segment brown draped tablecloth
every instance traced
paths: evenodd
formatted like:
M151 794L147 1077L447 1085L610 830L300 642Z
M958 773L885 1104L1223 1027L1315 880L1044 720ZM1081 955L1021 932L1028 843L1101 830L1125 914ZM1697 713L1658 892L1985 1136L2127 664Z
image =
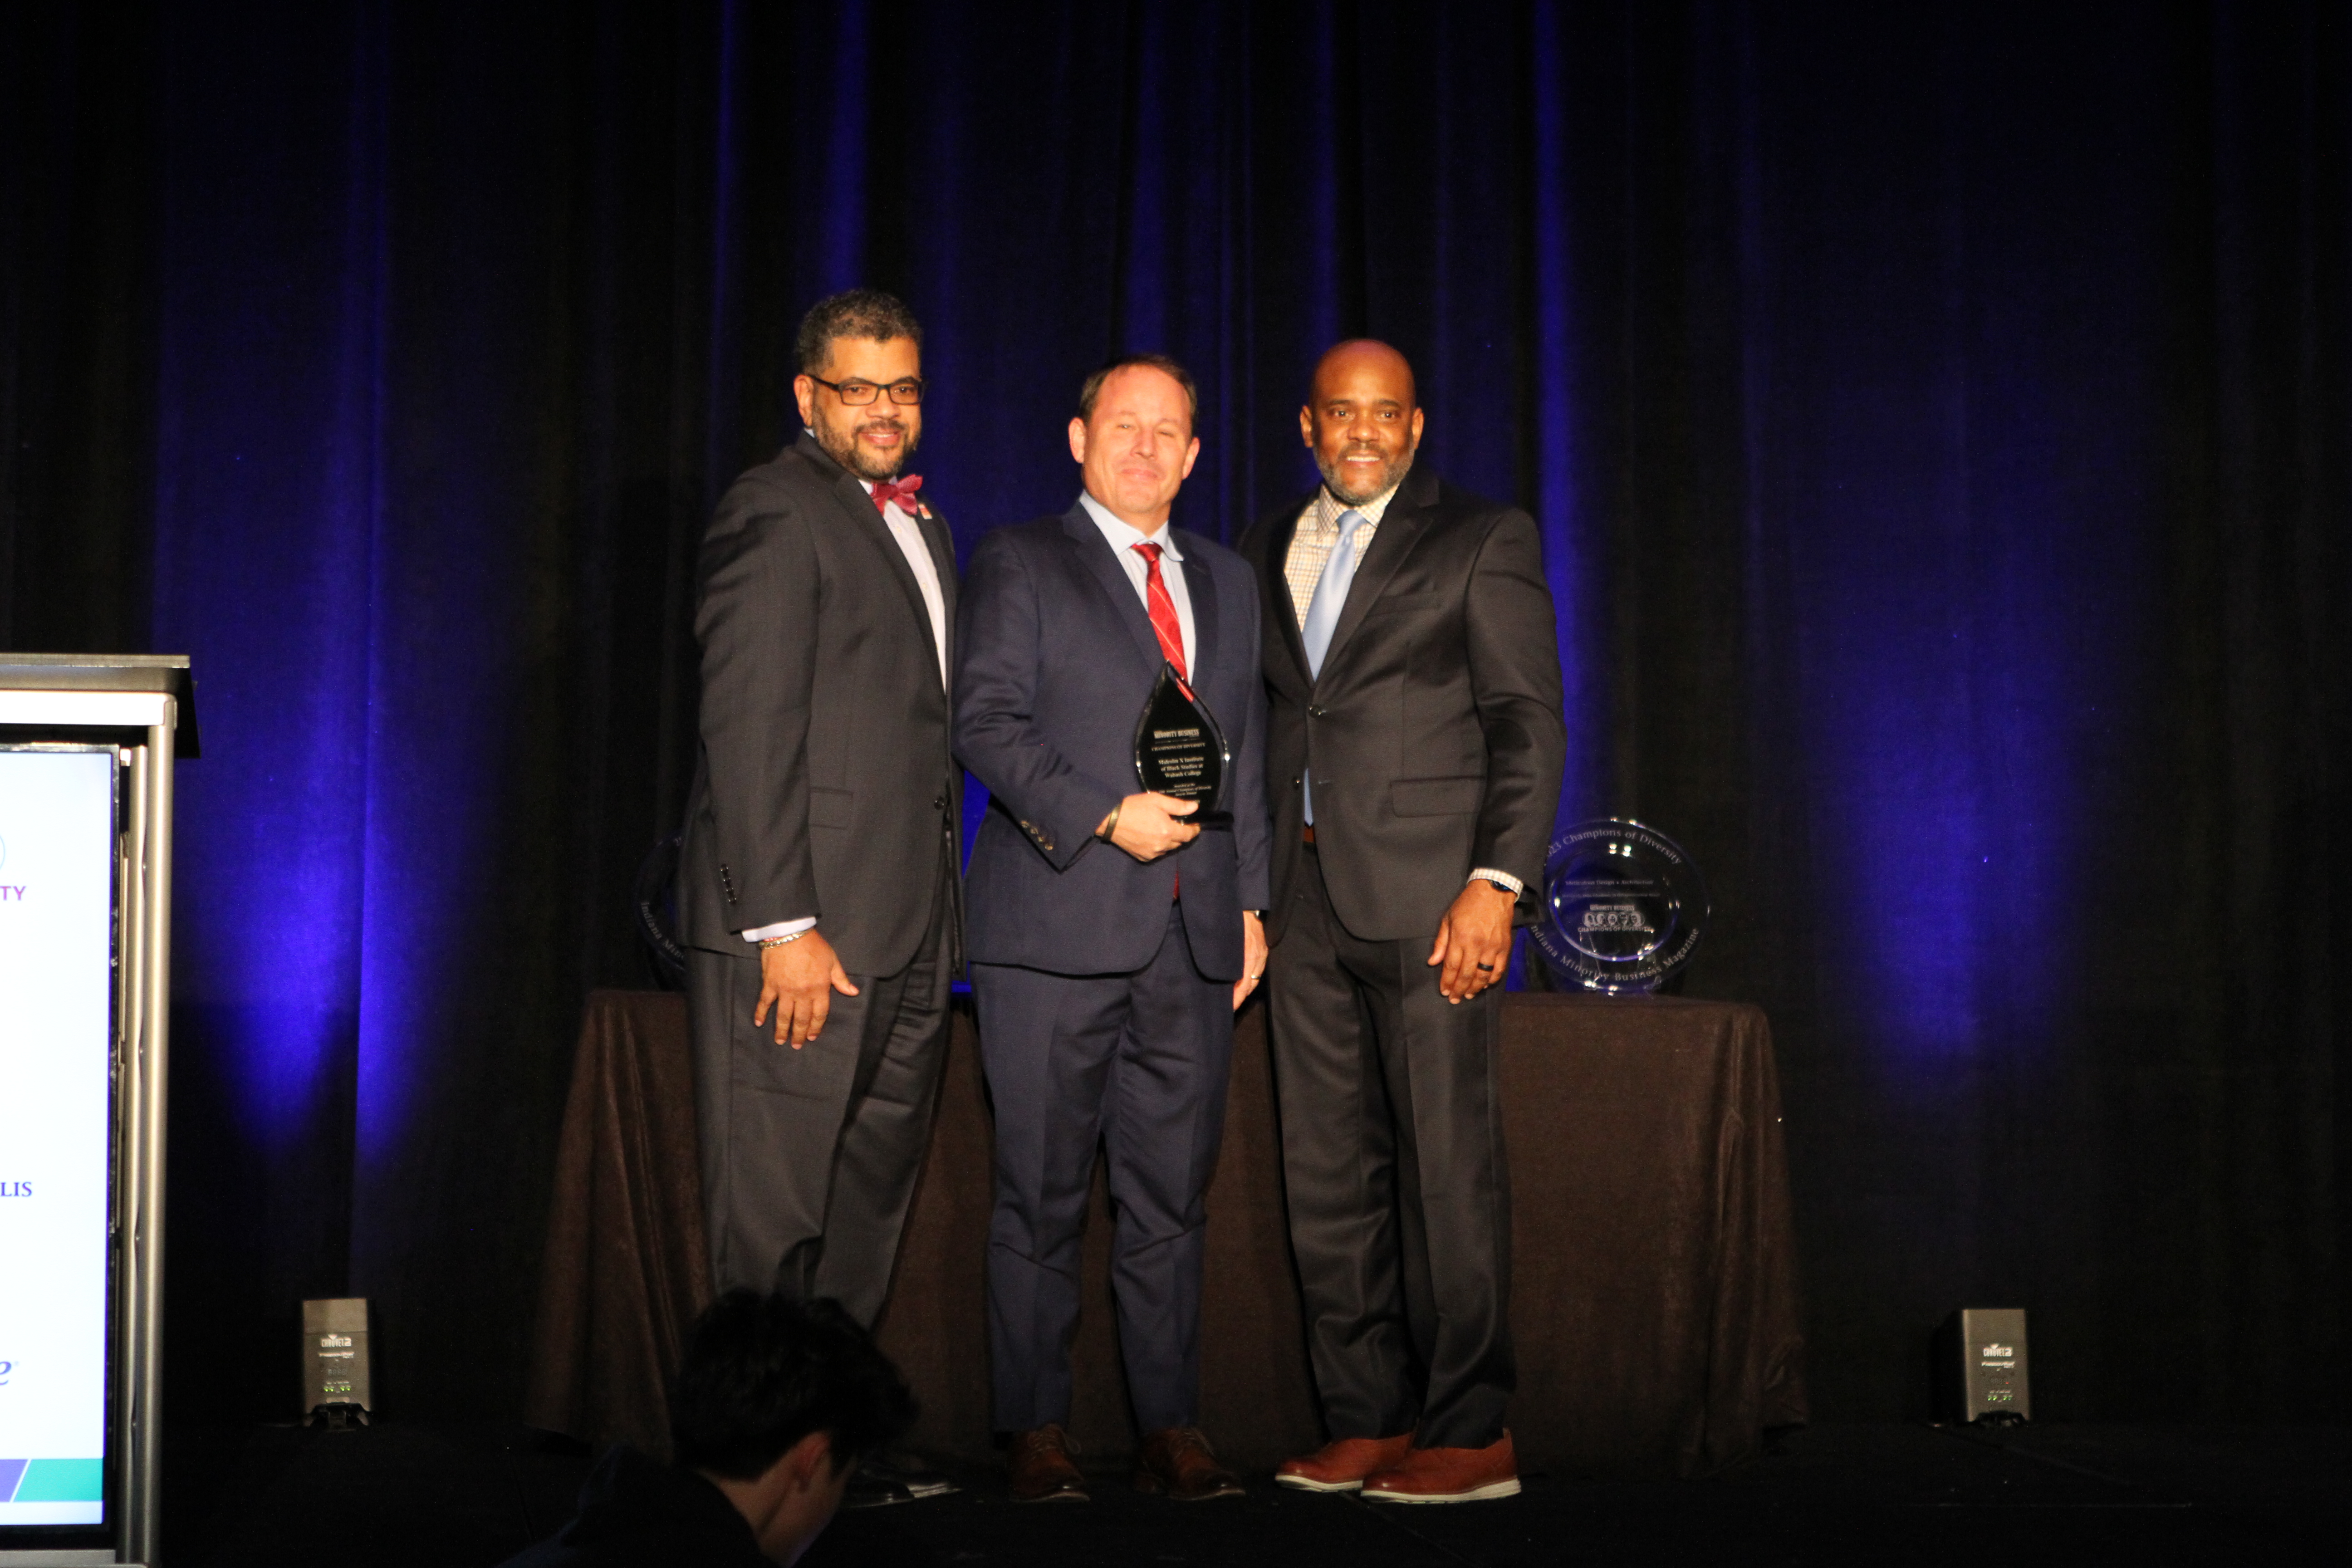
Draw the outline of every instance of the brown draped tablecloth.
M1526 993L1506 998L1502 1069L1516 1233L1512 1311L1520 1377L1510 1416L1523 1468L1701 1475L1753 1453L1765 1429L1805 1419L1801 1329L1777 1080L1767 1019L1752 1005ZM525 1418L590 1441L621 1438L665 1450L662 1379L709 1287L698 1205L690 1058L682 996L602 990L590 995L560 1144ZM1229 1461L1261 1470L1320 1441L1281 1205L1277 1135L1262 1006L1239 1020L1224 1147L1209 1200L1201 1421ZM912 1446L943 1456L984 1460L991 1453L982 1261L992 1200L990 1124L971 1016L958 1010L936 1128L879 1336L924 1406ZM1099 1173L1086 1251L1085 1308L1075 1352L1074 1435L1097 1452L1126 1452L1132 1439L1109 1310L1108 1226Z

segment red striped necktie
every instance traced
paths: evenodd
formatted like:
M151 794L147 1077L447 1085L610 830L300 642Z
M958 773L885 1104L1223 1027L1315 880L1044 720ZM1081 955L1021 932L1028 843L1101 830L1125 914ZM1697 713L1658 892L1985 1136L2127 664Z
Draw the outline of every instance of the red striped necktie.
M1145 541L1131 547L1144 555L1147 564L1147 608L1163 655L1174 670L1180 684L1190 681L1179 619L1160 568L1161 544ZM1181 896L1181 873L1171 885L1171 897Z
M1179 618L1161 573L1160 561L1162 545L1146 541L1131 546L1147 561L1147 610L1164 656L1181 681L1190 681Z

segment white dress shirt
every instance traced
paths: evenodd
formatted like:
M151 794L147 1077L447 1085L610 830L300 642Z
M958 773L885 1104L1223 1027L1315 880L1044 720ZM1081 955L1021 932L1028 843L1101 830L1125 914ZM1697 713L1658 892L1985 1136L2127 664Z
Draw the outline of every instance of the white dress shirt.
M947 646L948 632L943 592L936 563L917 520L894 500L881 510L884 521L906 559L920 590L933 631L943 689L949 686ZM741 932L746 942L755 943L814 929L818 920L814 916L787 920ZM870 498L875 482L860 479L859 482Z
M1157 531L1147 534L1115 516L1090 495L1082 491L1080 502L1121 563L1149 615L1149 563L1144 554L1133 547L1140 542L1153 542L1161 546L1161 576L1176 612L1188 679L1197 664L1195 629L1182 560L1170 526L1164 520Z
M948 632L944 596L935 561L916 519L908 515L896 500L882 510L883 519L913 573L928 610L939 658L943 689L950 685L947 648ZM875 484L860 479L861 484L870 495Z

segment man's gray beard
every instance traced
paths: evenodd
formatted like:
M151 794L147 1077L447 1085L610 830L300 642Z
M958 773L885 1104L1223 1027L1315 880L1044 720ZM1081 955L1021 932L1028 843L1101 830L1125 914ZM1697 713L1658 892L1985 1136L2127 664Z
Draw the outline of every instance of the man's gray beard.
M829 428L820 428L815 432L821 448L847 471L864 480L877 482L895 479L912 457L918 445L916 434L902 425L900 428L904 438L894 461L878 472L872 466L875 460L856 443L856 431L859 426L852 426L842 438L841 446L835 445L835 432Z
M1318 458L1318 466L1326 486L1335 500L1349 509L1363 506L1398 486L1412 466L1415 452L1409 450L1393 466L1386 469L1375 488L1360 494L1351 494L1343 489L1334 468L1324 467Z

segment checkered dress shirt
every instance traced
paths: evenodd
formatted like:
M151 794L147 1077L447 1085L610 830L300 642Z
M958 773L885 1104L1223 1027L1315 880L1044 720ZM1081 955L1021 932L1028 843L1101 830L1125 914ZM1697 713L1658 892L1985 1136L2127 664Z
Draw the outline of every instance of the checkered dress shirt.
M1360 512L1366 521L1354 536L1355 564L1359 569L1388 505L1395 495L1397 486L1361 506L1351 509L1336 500L1326 488L1319 488L1297 525L1284 569L1294 604L1294 615L1302 632L1315 590L1339 539L1340 517L1349 509Z

